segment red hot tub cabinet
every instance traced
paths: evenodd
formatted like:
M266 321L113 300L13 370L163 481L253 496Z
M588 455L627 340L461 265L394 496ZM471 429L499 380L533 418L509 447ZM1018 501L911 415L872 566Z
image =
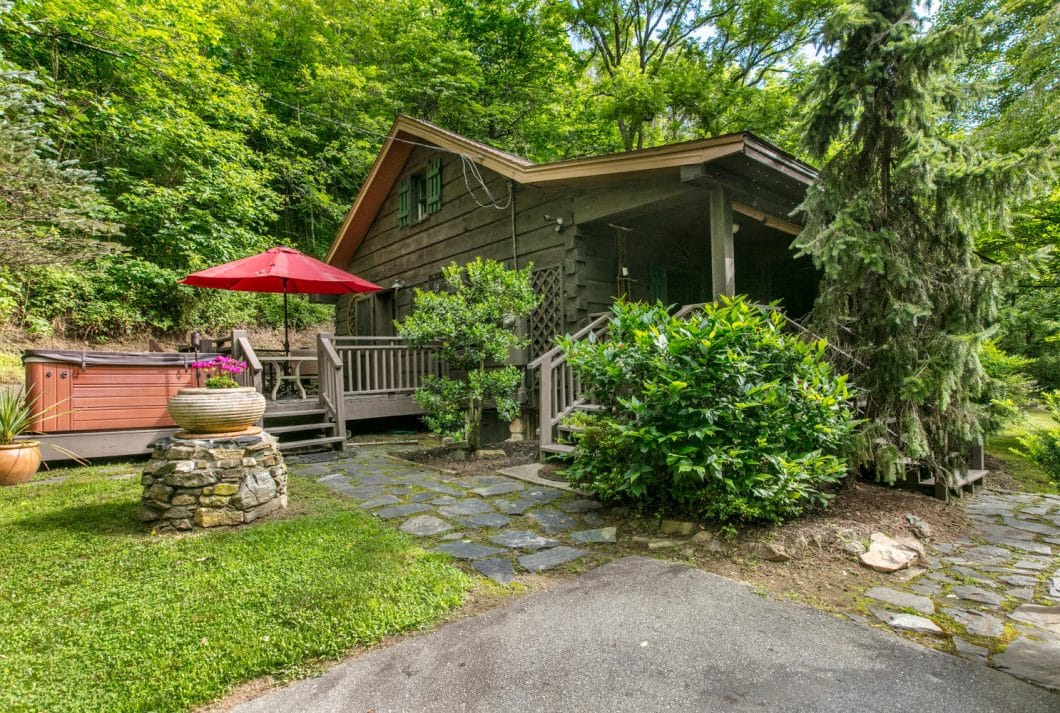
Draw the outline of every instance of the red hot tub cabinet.
M44 435L42 446L45 459L55 460L67 457L48 445L57 444L82 457L130 455L150 452L148 446L153 440L176 430L166 408L169 398L182 388L197 386L198 373L190 365L197 359L210 359L214 354L97 352L83 351L27 350L23 355L28 391L38 399L33 430Z

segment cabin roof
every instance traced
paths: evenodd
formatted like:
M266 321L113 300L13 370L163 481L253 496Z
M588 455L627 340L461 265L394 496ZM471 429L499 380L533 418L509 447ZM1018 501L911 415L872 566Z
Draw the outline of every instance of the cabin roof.
M420 145L462 155L478 164L519 184L538 186L574 186L594 179L705 164L737 156L781 177L788 183L807 186L816 179L818 170L748 131L617 153L581 157L539 164L449 131L428 122L399 114L330 248L325 262L343 267L350 262L400 175L412 150Z

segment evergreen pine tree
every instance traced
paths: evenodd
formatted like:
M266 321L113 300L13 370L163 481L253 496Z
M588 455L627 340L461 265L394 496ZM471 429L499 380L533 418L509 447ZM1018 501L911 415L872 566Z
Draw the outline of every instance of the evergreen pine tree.
M962 92L954 71L978 37L971 23L927 29L908 0L865 0L841 5L825 24L824 42L830 53L808 88L803 145L817 158L830 157L802 206L807 226L793 246L813 259L823 274L812 317L815 329L851 356L853 381L863 389L866 426L857 461L872 470L878 479L892 484L905 471L904 458L919 461L940 478L963 465L968 447L982 437L974 399L985 381L978 354L995 312L999 273L976 256L972 236L1005 216L1006 204L1025 190L1032 177L1018 156L986 155L961 139L952 122Z

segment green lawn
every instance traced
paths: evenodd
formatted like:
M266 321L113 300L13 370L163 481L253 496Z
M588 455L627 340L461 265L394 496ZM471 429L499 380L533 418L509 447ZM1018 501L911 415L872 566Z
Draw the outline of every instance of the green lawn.
M138 521L139 479L113 480L108 475L138 472L135 465L53 471L50 475L72 476L63 483L41 483L0 489L0 710L178 711L218 697L235 684L271 673L288 676L313 659L337 657L353 647L429 623L461 603L472 581L442 557L424 552L402 534L384 526L314 482L292 477L290 487L292 510L286 517L234 531L155 537Z
M1026 412L1026 423L1014 426L990 437L986 443L987 451L1003 463L1005 471L1014 477L1027 491L1047 493L1060 493L1060 488L1039 465L1012 451L1020 446L1016 435L1021 429L1054 428L1058 425L1045 411L1033 409Z

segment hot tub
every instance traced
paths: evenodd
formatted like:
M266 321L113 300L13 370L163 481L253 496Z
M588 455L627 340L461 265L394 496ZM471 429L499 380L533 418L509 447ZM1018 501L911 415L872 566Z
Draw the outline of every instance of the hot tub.
M58 350L26 350L23 354L28 392L38 399L36 407L37 415L31 430L41 434L99 435L97 439L78 438L54 441L84 457L103 455L128 455L146 452L151 441L175 428L166 410L167 402L179 389L198 385L198 373L190 364L199 359L211 359L213 354L147 352L143 353ZM45 446L52 439L44 437Z

